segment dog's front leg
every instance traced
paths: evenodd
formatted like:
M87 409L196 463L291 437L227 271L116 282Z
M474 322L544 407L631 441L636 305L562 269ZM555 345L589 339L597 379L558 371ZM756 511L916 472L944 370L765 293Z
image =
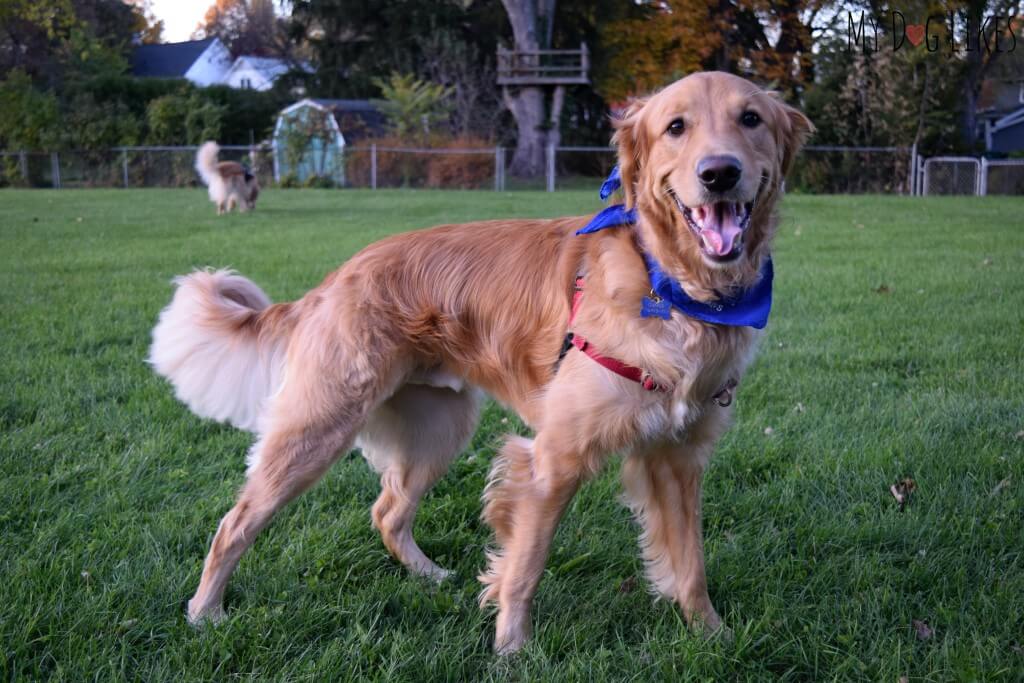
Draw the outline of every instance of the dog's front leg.
M622 475L628 502L643 529L640 544L646 564L647 577L658 592L678 603L691 627L709 636L717 632L729 635L710 600L706 580L701 519L701 484L705 465L712 443L691 443L681 446L650 449L633 453L624 461Z
M519 438L510 440L505 446L492 472L492 481L485 496L484 518L495 530L501 551L491 555L489 572L480 578L486 586L481 602L498 601L498 611L494 648L500 654L509 654L520 649L531 635L530 607L546 562L552 538L566 506L578 488L584 469L580 459L560 451L542 432L534 442Z

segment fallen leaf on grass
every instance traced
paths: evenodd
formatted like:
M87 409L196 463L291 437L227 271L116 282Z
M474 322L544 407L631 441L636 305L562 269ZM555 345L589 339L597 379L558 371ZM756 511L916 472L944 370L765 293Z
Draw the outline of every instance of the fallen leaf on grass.
M891 292L890 287L886 284L881 284L873 290L875 293L882 294L887 294Z
M901 513L910 500L911 493L916 489L916 483L911 477L906 477L889 487L890 492L895 499L898 505L898 509Z
M931 638L934 634L934 630L924 621L914 619L916 620L912 620L912 627L918 640L925 641Z
M1011 646L1011 650L1019 655L1024 655L1024 647L1023 647L1019 644L1015 644Z
M766 436L770 436L774 433L774 429L769 426L764 429L764 435Z
M1008 477L999 482L993 489L990 494L990 497L993 497L999 494L1002 490L1006 488L1010 485L1011 479L1012 478Z
M990 266L993 264L993 260L990 258L985 258L982 262L983 267L984 266Z
M794 408L795 412L800 413L804 413L806 409L803 403L802 402L798 402L795 406Z
M635 576L631 576L623 580L618 588L618 592L625 594L633 592L635 589L637 584L637 580Z
M909 683L909 678L906 676L902 676L898 678L898 683Z
M1016 432L1015 437L1016 439L1020 440L1024 439L1024 430L1023 430Z

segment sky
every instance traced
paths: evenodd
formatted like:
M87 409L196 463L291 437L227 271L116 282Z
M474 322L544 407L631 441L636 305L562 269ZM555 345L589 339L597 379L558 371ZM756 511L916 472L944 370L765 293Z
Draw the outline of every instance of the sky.
M213 0L151 0L151 11L155 17L164 21L164 29L163 38L165 42L177 42L189 40L196 27L202 20Z

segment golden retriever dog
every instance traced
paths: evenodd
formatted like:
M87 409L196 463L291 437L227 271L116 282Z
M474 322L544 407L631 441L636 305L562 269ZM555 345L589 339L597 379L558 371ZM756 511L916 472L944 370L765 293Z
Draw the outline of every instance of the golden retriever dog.
M239 211L244 212L255 208L255 203L260 191L258 180L252 172L240 163L230 161L218 162L219 146L214 141L208 141L201 146L197 154L195 167L202 180L208 187L210 200L216 204L218 216L228 212L237 205Z
M195 413L255 432L245 484L217 530L187 612L191 623L222 618L225 586L244 552L281 507L317 482L337 459L355 445L380 476L381 492L370 515L388 550L413 573L441 580L447 573L422 552L411 534L418 503L465 445L475 428L484 391L519 414L536 436L508 438L495 459L484 497L483 519L493 528L496 544L488 557L481 603L497 603L495 650L507 654L522 647L531 634L531 606L559 520L580 485L599 471L611 454L622 453L625 493L641 528L640 543L652 589L676 602L692 626L711 634L725 629L708 596L701 525L701 480L715 443L730 423L732 392L751 358L759 333L753 326L708 323L671 306L641 316L648 303L659 305L645 260L652 260L696 302L718 311L722 300L765 284L783 177L813 127L804 115L748 81L725 73L698 73L632 105L614 125L625 208L635 210L633 222L577 236L591 216L543 220L500 220L439 227L390 237L366 247L298 301L274 305L254 283L230 271L199 271L176 279L177 290L154 330L150 362Z

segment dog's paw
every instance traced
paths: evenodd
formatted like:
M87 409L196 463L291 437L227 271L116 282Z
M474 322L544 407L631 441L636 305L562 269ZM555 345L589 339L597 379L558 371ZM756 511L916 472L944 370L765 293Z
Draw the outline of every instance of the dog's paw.
M414 573L436 583L441 583L456 574L453 570L446 569L435 564L431 564L431 566L414 570Z
M499 611L496 621L494 652L501 657L516 653L527 643L532 633L532 626L530 620L528 603L518 603L504 606Z
M718 641L724 644L731 644L735 642L735 637L733 631L723 623L716 613L712 613L706 617L699 615L692 618L690 624L690 630L695 634L699 636L706 641Z
M217 605L210 607L193 606L193 601L189 601L186 613L187 622L194 628L200 628L206 625L215 625L226 619L226 613L221 605Z

